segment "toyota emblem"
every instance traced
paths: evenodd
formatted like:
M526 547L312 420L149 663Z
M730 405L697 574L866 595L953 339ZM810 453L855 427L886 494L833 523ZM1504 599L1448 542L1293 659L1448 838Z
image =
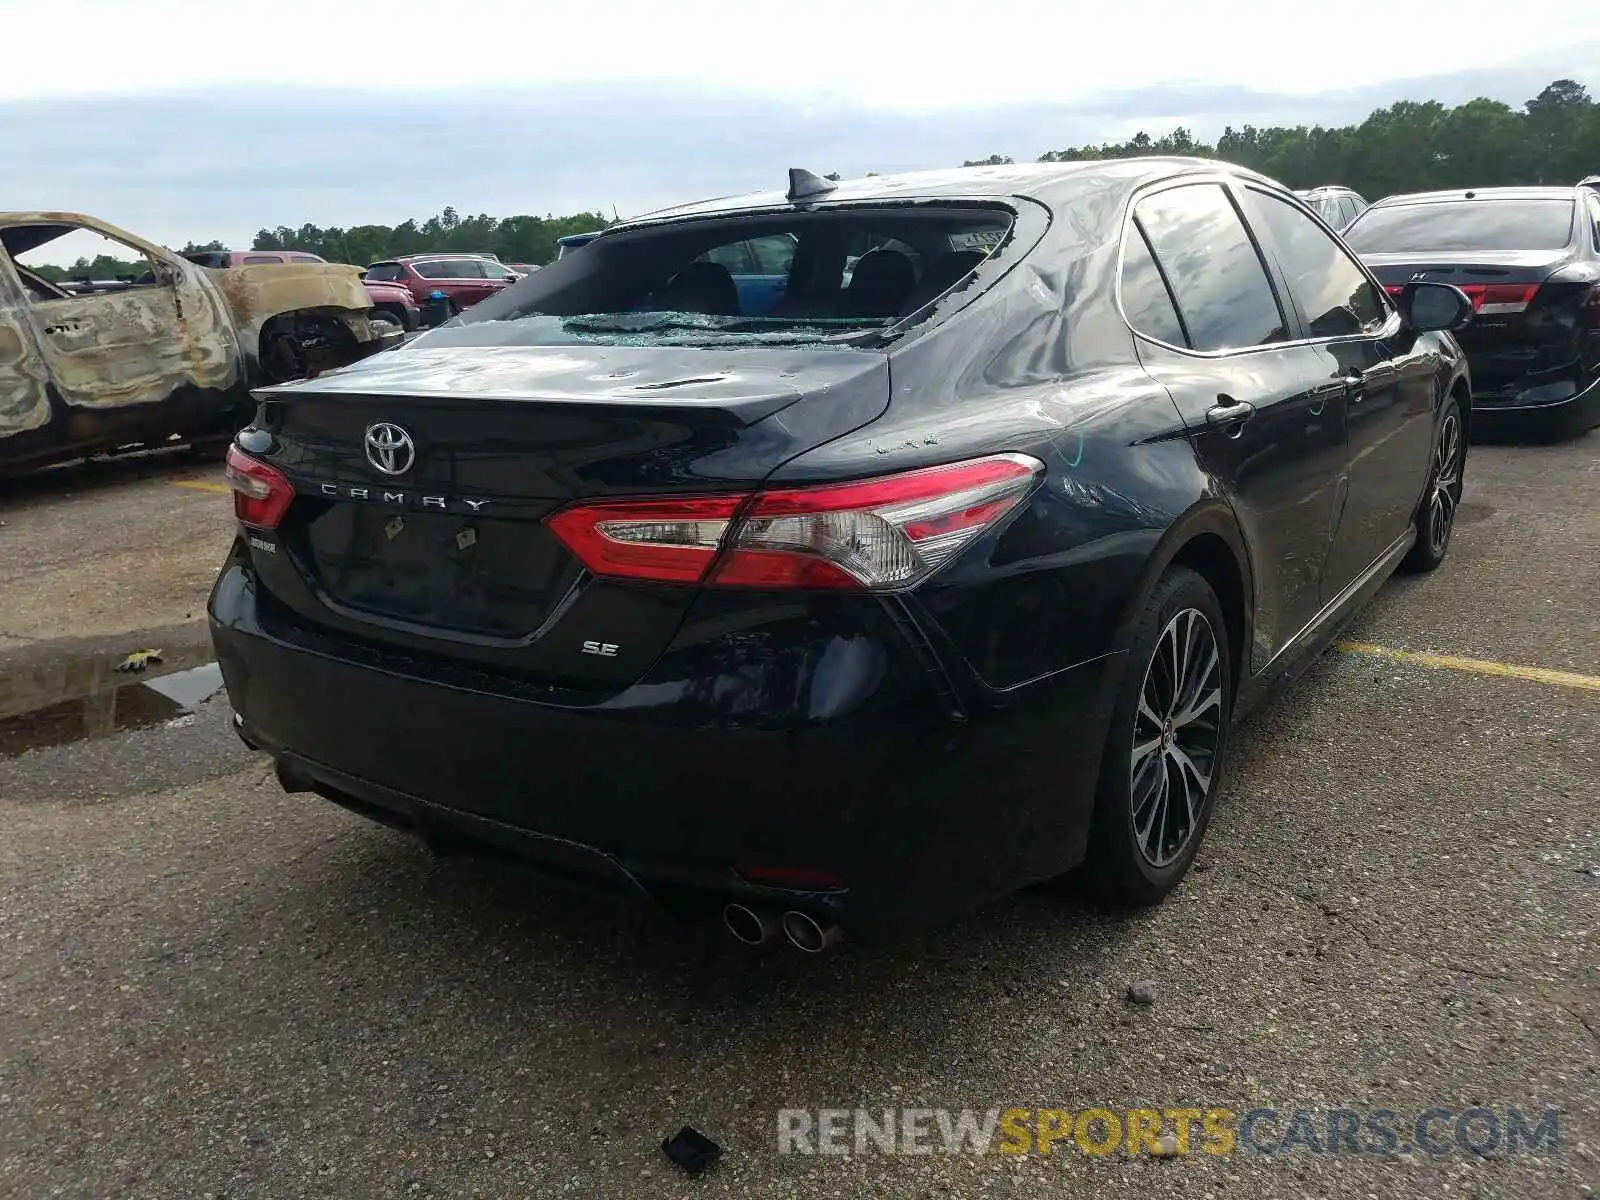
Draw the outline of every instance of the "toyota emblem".
M411 436L402 428L391 423L379 422L367 427L364 438L366 457L374 468L384 474L394 476L403 474L412 468L415 460L415 445Z

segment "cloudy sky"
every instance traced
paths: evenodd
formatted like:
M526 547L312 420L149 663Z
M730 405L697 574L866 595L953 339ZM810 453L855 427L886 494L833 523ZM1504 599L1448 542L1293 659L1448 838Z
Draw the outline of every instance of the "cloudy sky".
M1311 36L1307 22L1328 8L1261 0L1140 0L1059 7L1028 0L957 4L942 0L809 0L804 5L618 0L591 9L507 0L390 0L362 6L277 0L266 6L218 0L0 0L7 50L0 78L0 208L60 207L93 212L164 242L212 239L243 246L260 225L391 223L450 205L471 212L639 211L663 203L778 183L789 164L853 173L945 165L996 152L1030 159L1044 150L1185 124L1209 139L1228 123L1342 123L1399 98L1461 101L1482 93L1519 105L1553 77L1570 76L1600 92L1600 5L1589 0L1524 0L1512 9L1501 0L1414 1L1380 24L1395 52L1381 52L1379 22Z

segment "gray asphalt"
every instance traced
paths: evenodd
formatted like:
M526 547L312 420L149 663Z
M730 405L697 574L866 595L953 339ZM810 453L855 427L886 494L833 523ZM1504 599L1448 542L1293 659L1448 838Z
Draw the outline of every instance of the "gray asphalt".
M1161 908L1133 915L1101 913L1061 889L1035 889L927 938L875 951L846 946L823 958L737 953L716 930L670 928L632 909L551 889L511 866L445 860L315 798L282 795L262 762L232 740L220 699L183 720L0 760L0 1197L247 1197L817 1196L1578 1197L1600 1189L1600 749L1600 691L1333 651L1239 734L1231 779L1194 875ZM1391 583L1347 635L1364 643L1600 676L1600 433L1560 447L1475 449L1463 522L1449 560L1435 576ZM1408 1119L1427 1108L1560 1109L1559 1144L1542 1152L1213 1155L972 1154L807 1156L777 1153L779 1108L1270 1108L1289 1111L1388 1108ZM723 1160L694 1180L666 1161L659 1142L687 1122L722 1144ZM139 645L133 628L90 644L35 631L12 655L120 654ZM100 519L166 510L165 492L130 510L113 480ZM56 496L0 496L0 520L51 509ZM1130 1005L1128 985L1147 980L1155 1003Z

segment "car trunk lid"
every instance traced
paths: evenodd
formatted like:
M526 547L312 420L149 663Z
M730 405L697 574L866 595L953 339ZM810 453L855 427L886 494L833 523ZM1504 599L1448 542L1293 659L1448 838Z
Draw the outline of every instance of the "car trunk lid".
M544 520L576 500L749 492L783 461L875 418L888 405L888 359L880 352L841 348L504 347L417 345L311 381L261 391L257 423L240 444L290 478L297 495L275 538L287 552L251 550L264 586L303 618L370 640L472 659L531 678L569 687L615 687L636 680L667 644L696 592L693 586L629 585L589 577Z
M1409 281L1448 283L1464 291L1475 306L1472 321L1455 334L1470 360L1475 393L1517 392L1547 375L1570 368L1583 335L1581 314L1590 292L1588 283L1565 278L1572 255L1566 249L1429 256L1415 253L1362 255L1390 295L1398 295Z

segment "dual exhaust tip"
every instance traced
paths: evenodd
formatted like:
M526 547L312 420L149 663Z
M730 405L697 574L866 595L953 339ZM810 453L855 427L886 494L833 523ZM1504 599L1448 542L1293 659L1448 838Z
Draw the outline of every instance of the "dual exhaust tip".
M798 910L790 910L778 915L775 911L753 908L736 902L727 904L723 911L724 926L735 939L749 946L760 946L772 941L780 932L792 946L804 953L819 954L842 939L842 931L837 924L820 922L810 915Z

